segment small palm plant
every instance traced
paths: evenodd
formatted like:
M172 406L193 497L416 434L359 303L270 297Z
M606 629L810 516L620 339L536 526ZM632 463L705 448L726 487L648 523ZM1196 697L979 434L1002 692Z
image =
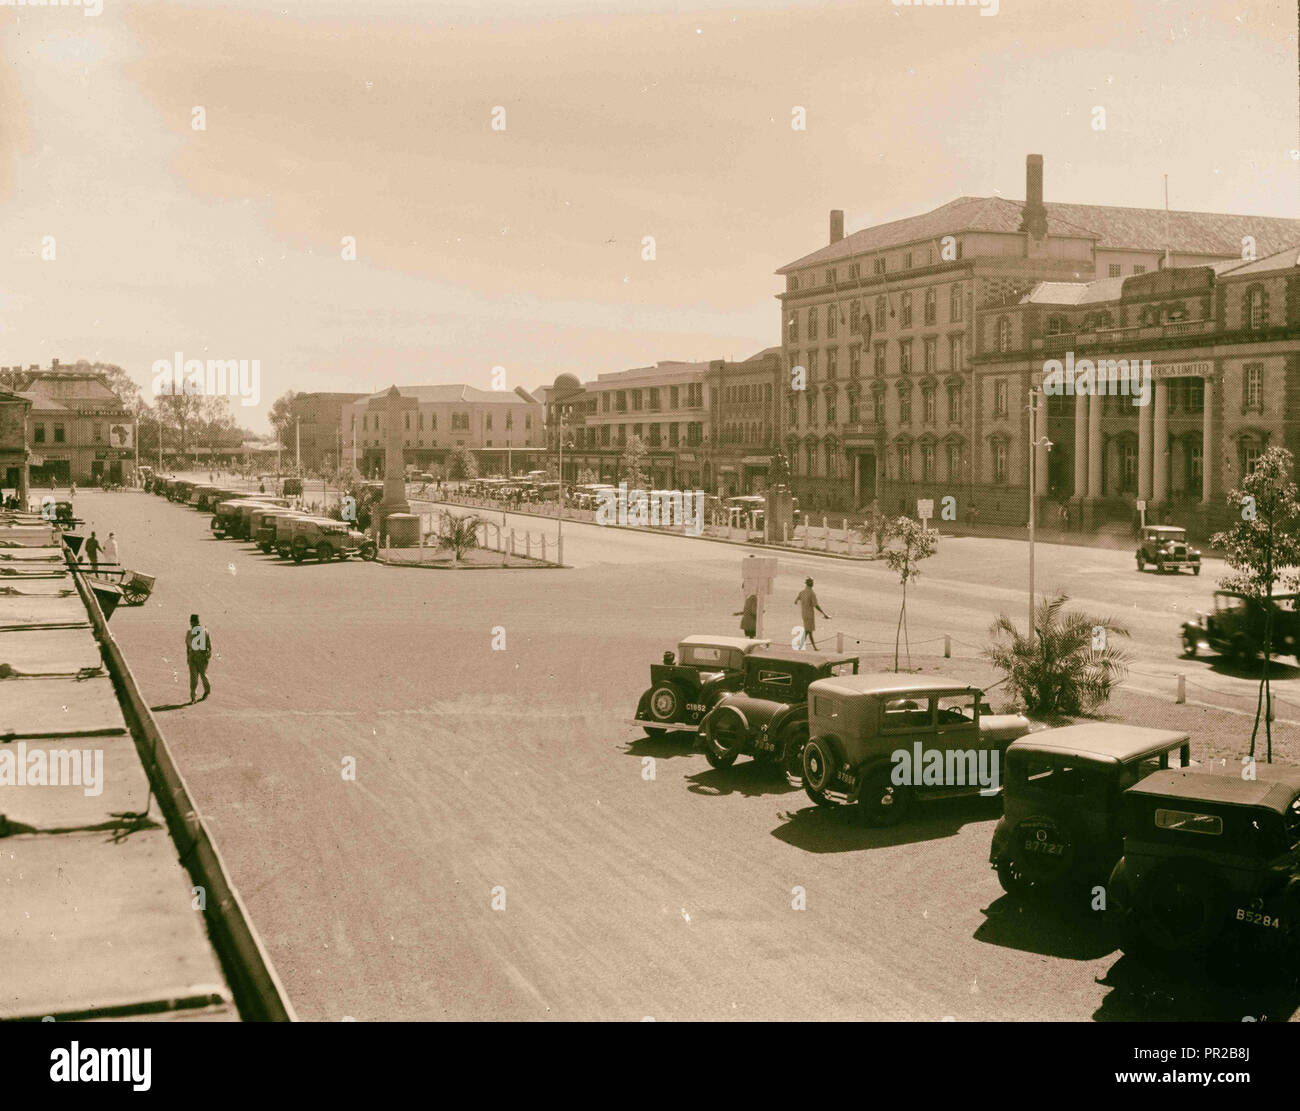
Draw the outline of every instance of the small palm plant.
M441 547L448 549L453 553L453 562L458 563L466 552L478 546L477 532L480 522L476 515L460 515L448 513L443 516L440 524L439 541Z
M1130 655L1114 643L1117 638L1130 636L1126 628L1110 618L1101 619L1078 611L1065 612L1068 596L1059 590L1054 597L1041 599L1036 608L1033 635L1024 635L1004 613L994 622L989 633L996 639L982 650L985 657L1006 674L1008 688L1028 712L1045 717L1086 714L1101 706L1126 674Z

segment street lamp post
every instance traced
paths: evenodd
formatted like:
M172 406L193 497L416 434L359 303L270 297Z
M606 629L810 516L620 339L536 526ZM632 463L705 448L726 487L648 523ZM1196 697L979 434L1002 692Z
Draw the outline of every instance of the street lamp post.
M1035 636L1035 543L1036 517L1037 447L1044 446L1050 451L1052 444L1048 436L1038 437L1037 429L1039 389L1032 386L1030 390L1029 419L1028 480L1029 510L1028 526L1029 540L1029 617L1028 634L1031 645Z
M563 523L564 495L563 457L564 439L567 421L565 412L561 410L559 425L559 436L558 441L559 463L558 473L559 485L557 511L557 562L562 563L563 550L562 527Z

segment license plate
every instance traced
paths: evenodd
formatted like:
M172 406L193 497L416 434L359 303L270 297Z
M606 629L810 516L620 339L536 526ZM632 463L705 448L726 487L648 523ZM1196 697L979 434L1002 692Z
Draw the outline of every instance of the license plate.
M1263 928L1271 928L1280 929L1280 916L1271 915L1245 908L1238 908L1235 913L1236 920L1243 923Z
M1033 840L1025 840L1025 850L1028 852L1046 855L1063 855L1065 850L1065 845Z

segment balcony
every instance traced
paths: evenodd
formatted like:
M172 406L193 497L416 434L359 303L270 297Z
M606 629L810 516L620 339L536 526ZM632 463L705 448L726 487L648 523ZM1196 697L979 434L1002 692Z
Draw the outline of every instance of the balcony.
M1160 325L1141 325L1096 330L1091 332L1055 334L1032 341L1032 350L1055 351L1101 345L1113 347L1135 340L1154 340L1204 335L1214 332L1215 322L1212 318L1186 321L1173 321Z

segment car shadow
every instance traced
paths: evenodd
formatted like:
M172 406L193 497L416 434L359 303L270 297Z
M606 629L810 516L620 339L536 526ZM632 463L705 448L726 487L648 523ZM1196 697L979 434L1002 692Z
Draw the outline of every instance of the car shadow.
M1197 659L1206 662L1213 673L1229 677L1258 681L1263 675L1263 661L1244 663L1234 657L1229 656L1198 653ZM1300 677L1300 667L1282 663L1275 656L1270 663L1269 674L1271 679L1292 679Z
M792 786L786 776L774 766L766 762L741 758L729 768L707 770L687 777L688 790L697 794L711 796L723 796L735 793L747 797L756 797L789 793L801 789Z
M976 929L973 936L976 941L1029 953L1079 961L1097 960L1116 950L1117 944L1113 931L1098 912L1090 912L1081 896L1079 908L1066 908L1059 900L1046 897L1019 898L1004 894L983 910L987 920Z
M1092 1017L1097 1021L1209 1021L1232 1022L1253 1021L1287 1022L1300 1007L1300 976L1294 964L1287 970L1270 959L1212 956L1205 958L1190 957L1144 958L1124 953L1096 983L1111 989Z
M668 759L687 756L698 755L701 751L697 741L697 734L684 732L674 732L658 737L641 736L626 742L625 755L643 758L649 756L658 759Z
M970 822L995 821L1002 811L1000 798L971 797L919 803L906 820L894 827L871 827L861 822L854 806L840 805L823 807L809 802L807 806L781 814L782 824L772 830L772 836L793 846L814 853L837 853L889 847L916 843L954 836Z

